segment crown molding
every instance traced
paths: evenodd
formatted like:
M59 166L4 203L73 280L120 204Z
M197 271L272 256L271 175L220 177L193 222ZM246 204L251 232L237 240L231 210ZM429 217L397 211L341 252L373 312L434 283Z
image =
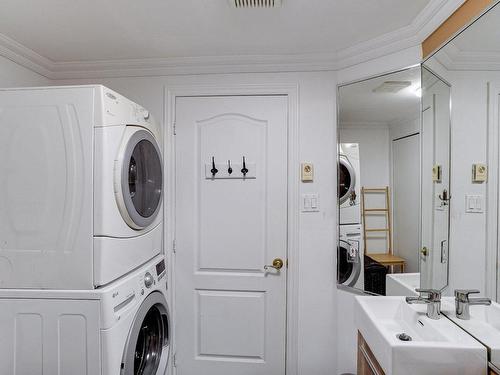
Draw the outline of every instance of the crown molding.
M341 69L409 48L419 45L466 0L431 0L426 6L409 25L381 36L342 50L337 53L337 67Z
M0 54L21 65L51 79L103 78L118 77L173 75L229 73L282 72L303 71L329 71L342 69L408 48L417 46L460 6L464 0L431 0L410 25L333 53L286 55L217 56L176 58L154 58L119 60L81 61L52 61L6 36L0 34Z
M454 71L496 71L500 70L500 51L467 51L461 50L452 41L445 46L447 47L442 49L434 56L447 70Z
M6 35L0 34L0 55L39 74L47 78L56 78L54 70L54 62L41 55L19 43Z

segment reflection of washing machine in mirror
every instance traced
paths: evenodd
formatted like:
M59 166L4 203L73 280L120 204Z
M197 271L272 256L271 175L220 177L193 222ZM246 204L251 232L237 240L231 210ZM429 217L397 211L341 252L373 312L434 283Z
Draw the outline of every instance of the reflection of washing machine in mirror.
M338 181L338 195L340 210L340 224L358 224L361 222L360 205L360 170L359 147L358 143L340 143L339 163L338 168L339 172Z
M354 225L340 225L340 236L337 250L338 262L337 279L339 284L357 288L364 289L364 257L362 253L362 246L361 225L358 224Z

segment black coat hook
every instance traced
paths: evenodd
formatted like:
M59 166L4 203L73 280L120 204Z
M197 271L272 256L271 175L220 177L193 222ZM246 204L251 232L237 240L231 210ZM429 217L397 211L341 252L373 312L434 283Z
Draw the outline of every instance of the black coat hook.
M214 157L212 157L212 170L211 168L212 177L216 177L215 176L218 172L218 170L215 165Z
M233 171L233 169L232 169L230 160L228 160L228 174L231 175Z
M245 155L244 157L243 155L243 169L242 167L241 172L243 175L245 177L249 170L246 167Z

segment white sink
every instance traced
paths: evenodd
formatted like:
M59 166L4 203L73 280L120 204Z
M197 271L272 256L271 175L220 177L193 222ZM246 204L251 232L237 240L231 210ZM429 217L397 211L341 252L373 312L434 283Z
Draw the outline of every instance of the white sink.
M470 305L470 320L464 320L456 318L455 311L454 298L450 297L443 299L442 309L443 313L457 324L468 332L489 349L491 363L497 367L500 367L500 304L493 302L490 306L476 305Z
M386 274L386 296L418 296L416 289L420 288L420 273L396 273L392 274Z
M426 315L426 305L408 305L403 297L386 297L356 296L355 315L356 325L373 352L379 363L387 375L396 374L431 375L487 374L487 355L486 348L444 316L438 320L429 319ZM411 336L412 341L401 341L396 335L403 333Z

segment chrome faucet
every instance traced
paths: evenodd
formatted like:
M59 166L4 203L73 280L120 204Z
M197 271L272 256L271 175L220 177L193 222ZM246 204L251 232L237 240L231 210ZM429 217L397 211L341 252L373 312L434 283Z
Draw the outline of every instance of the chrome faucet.
M481 292L478 290L455 290L455 299L456 317L460 319L466 320L470 320L470 308L469 310L470 305L491 305L491 299L487 298L469 298L469 295L479 293Z
M435 320L440 319L441 315L441 291L434 289L415 289L420 295L417 297L406 297L406 302L409 304L427 304L427 316L431 319Z

